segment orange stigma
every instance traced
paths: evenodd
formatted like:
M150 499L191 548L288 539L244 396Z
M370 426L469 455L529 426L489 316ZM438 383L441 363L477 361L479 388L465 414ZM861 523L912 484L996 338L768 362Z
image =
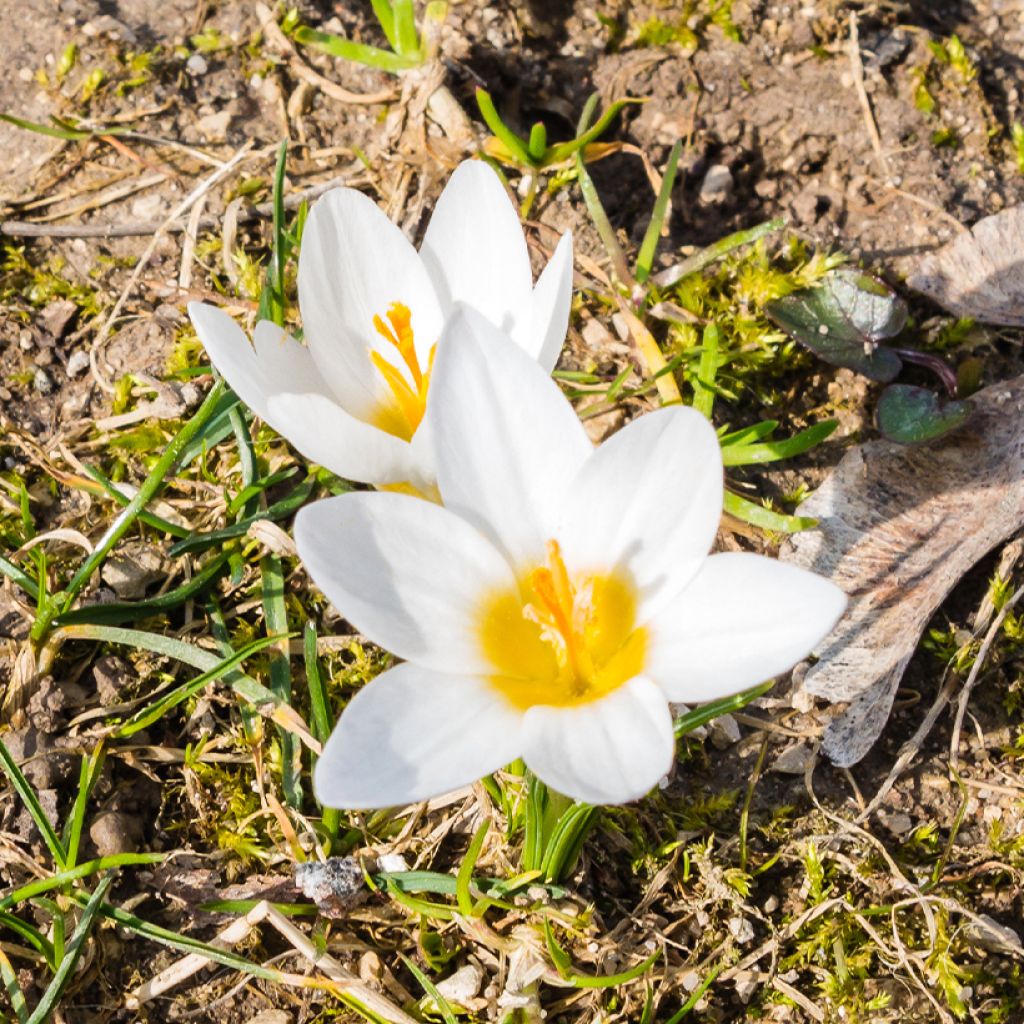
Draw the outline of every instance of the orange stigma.
M375 349L370 351L371 361L380 373L391 392L392 402L382 410L378 421L381 428L405 440L411 440L423 418L436 345L431 348L428 365L425 371L421 368L415 347L410 308L399 302L393 302L387 310L387 322L379 315L373 316L373 324L378 334L396 349L409 376Z
M631 581L614 572L570 576L556 539L546 542L546 562L529 571L515 590L503 590L490 594L481 608L480 635L483 652L494 668L490 682L515 706L522 709L537 705L572 706L601 698L642 672L647 648L647 631L636 623L637 595Z

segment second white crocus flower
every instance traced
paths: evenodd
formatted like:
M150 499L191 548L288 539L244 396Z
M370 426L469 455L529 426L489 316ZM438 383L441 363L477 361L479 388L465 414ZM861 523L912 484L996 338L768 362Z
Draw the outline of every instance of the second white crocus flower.
M457 302L465 302L518 343L548 374L554 368L566 332L572 291L572 237L564 236L534 288L528 250L517 214L494 170L479 161L466 161L456 169L437 202L419 252L369 197L354 189L336 189L324 195L311 210L302 241L298 281L305 346L268 321L257 324L252 345L232 318L214 306L192 302L188 311L211 360L242 400L307 457L345 478L381 486L408 486L423 493L434 493L433 449L423 428L435 349L447 317Z
M619 803L642 796L670 769L675 751L670 702L699 703L737 692L790 668L829 632L846 604L842 592L818 576L751 554L709 554L722 509L723 477L719 443L709 423L691 408L667 408L639 418L595 451L558 386L520 349L472 311L462 311L451 321L434 367L431 402L438 483L444 508L398 494L358 493L321 501L300 511L294 530L299 553L314 579L343 615L370 639L405 660L361 689L345 710L316 767L315 787L321 803L344 808L383 807L431 798L490 773L520 756L540 779L559 792L594 804Z

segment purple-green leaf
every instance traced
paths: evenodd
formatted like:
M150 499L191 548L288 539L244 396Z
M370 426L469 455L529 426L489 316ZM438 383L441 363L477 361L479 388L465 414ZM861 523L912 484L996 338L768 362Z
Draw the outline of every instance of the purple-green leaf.
M814 287L795 292L766 304L765 312L777 326L831 365L848 368L883 383L894 380L903 363L897 354L879 343L898 334L906 322L907 308L902 299L880 280L855 270L836 270Z
M946 399L927 389L910 385L894 384L885 389L880 398L876 410L876 421L879 431L888 439L899 443L912 444L934 440L961 426L971 415L971 403L967 400L954 400Z

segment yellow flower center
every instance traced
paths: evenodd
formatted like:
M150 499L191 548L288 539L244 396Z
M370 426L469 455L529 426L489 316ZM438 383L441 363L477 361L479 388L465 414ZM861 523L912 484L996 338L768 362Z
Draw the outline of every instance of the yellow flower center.
M636 598L633 584L616 574L596 574L570 578L556 540L547 541L548 563L532 570L517 590L497 592L485 602L480 627L483 651L496 670L490 682L515 706L524 710L535 705L576 706L605 696L643 671L647 642L646 630L636 627Z
M427 369L421 368L414 341L410 309L400 302L393 302L386 313L388 323L379 315L374 315L373 324L379 335L395 348L407 373L376 350L369 351L371 360L383 378L390 392L389 401L379 409L375 425L393 435L408 441L413 437L424 415L436 344L431 347Z

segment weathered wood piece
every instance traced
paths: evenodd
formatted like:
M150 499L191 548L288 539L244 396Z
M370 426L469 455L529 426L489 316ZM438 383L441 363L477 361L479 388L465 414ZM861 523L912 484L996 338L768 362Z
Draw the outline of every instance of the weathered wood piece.
M846 615L819 650L820 659L806 674L802 686L806 692L847 707L835 710L823 738L823 750L833 762L844 767L858 762L877 740L888 718L899 683L927 622L962 576L989 551L1024 527L1024 375L990 387L971 397L976 411L966 426L938 442L913 448L877 439L849 451L826 482L797 510L800 515L818 517L819 528L790 538L782 559L832 578L851 598Z

